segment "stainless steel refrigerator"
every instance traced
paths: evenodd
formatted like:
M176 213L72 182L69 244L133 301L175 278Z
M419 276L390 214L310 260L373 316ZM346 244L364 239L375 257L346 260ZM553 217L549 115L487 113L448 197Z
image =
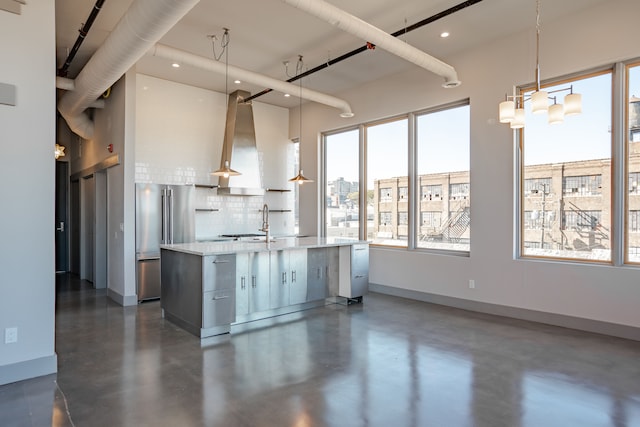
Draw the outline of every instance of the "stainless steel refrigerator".
M137 295L139 301L160 298L160 244L187 243L195 240L195 194L193 185L184 185L136 184L136 265Z

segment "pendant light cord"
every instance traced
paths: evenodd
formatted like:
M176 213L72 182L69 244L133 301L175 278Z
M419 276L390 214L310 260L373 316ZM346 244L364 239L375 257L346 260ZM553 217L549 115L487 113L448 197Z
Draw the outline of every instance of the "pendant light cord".
M540 75L539 54L539 47L540 41L539 43L540 33L540 0L537 0L536 3L536 90L540 92Z
M300 92L299 97L299 135L298 148L299 152L298 154L299 166L299 170L302 170L301 154L302 150L302 78L299 78L299 88ZM302 74L303 68L303 56L300 54L296 68L296 75Z

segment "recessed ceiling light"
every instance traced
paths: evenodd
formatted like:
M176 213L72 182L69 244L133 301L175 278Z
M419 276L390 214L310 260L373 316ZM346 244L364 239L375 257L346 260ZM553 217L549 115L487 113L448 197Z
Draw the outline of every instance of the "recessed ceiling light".
M451 34L448 32L442 32L440 35L441 38L446 38Z
M239 80L235 80L234 83L236 84L240 84L243 83Z
M284 97L290 97L290 94L286 93L285 92Z
M177 68L181 67L180 66L180 64L176 63L172 63L172 67Z

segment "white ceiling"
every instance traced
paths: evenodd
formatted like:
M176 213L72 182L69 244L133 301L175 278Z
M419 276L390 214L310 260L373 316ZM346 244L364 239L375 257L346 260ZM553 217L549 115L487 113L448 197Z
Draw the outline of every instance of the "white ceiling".
M202 0L171 30L161 39L160 43L213 59L212 44L208 35L222 36L224 26L230 29L229 64L282 80L287 79L283 62L288 60L293 71L299 54L304 56L305 69L313 68L361 46L366 43L279 0ZM483 0L460 11L413 31L402 37L408 43L445 62L453 55L515 32L535 29L535 0ZM416 66L379 49L361 53L303 79L304 87L332 94ZM354 0L347 1L328 0L333 4L389 33L399 30L463 2L459 0ZM79 32L95 4L95 0L56 0L56 42L58 67L62 65ZM138 72L161 78L225 93L225 76L184 66L175 70L167 60L146 56L137 63ZM68 77L74 78L126 11L133 0L106 0L88 35L70 67ZM605 0L541 0L541 26L544 31L544 22L566 18L577 10L587 8ZM286 107L297 106L298 98L285 98L282 93L272 92L261 97L259 101ZM238 87L230 83L234 87L256 93L266 88L243 84ZM446 39L438 37L443 30L452 34ZM464 76L459 76L464 85Z

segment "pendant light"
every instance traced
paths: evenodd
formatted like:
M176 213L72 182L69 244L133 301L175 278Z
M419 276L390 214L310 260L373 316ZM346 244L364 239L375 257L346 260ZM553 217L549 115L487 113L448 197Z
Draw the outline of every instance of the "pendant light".
M225 54L225 92L227 103L227 110L228 108L228 57L230 36L229 35L229 29L224 28L224 32L222 37L221 44ZM237 176L242 174L235 170L231 169L230 164L230 159L223 159L223 165L218 169L210 174L216 176L221 176L225 178L232 176ZM212 42L214 49L214 58L215 56L215 36L212 36ZM230 152L226 152L226 156L230 156L232 154ZM225 152L223 149L223 156Z
M502 123L509 123L512 129L519 129L525 126L523 105L527 101L531 101L531 110L533 114L539 114L548 113L548 124L556 124L563 123L565 116L576 115L582 113L582 99L581 95L573 92L573 86L566 88L557 89L549 92L541 90L540 77L539 52L540 22L540 0L536 0L536 67L535 74L536 90L528 97L521 95L506 95L504 100L499 105L499 121ZM557 103L556 96L550 96L550 94L568 90L570 93L564 97L564 105ZM549 104L550 100L554 103Z
M300 92L299 97L299 137L298 141L299 145L299 170L297 175L289 180L289 182L295 182L301 185L306 182L315 182L311 179L307 178L303 175L303 171L301 167L302 137L302 79L300 76L299 81ZM299 75L302 73L303 67L303 58L300 54L296 67L296 74Z

